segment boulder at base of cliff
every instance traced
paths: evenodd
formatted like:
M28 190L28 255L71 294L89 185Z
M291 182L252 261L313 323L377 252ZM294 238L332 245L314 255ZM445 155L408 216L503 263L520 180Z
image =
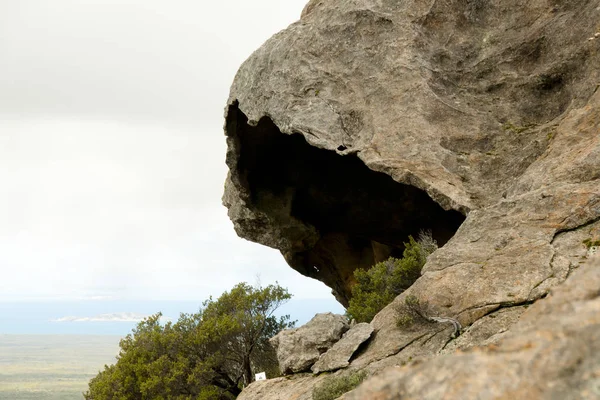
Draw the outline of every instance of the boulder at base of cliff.
M359 323L351 328L332 348L321 356L311 369L316 374L321 372L332 371L347 367L352 356L361 345L370 338L374 328L368 323Z
M348 320L344 316L331 313L318 314L307 323L301 327L282 331L269 340L276 351L280 368L283 374L288 374L308 371L315 362L336 343L349 328Z

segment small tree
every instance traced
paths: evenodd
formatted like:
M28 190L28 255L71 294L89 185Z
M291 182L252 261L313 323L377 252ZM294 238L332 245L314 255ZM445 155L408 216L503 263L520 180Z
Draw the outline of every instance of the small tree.
M431 238L431 234L421 233L418 242L409 235L409 242L405 244L405 248L402 259L390 258L385 261L376 264L368 270L358 269L353 272L357 283L352 287L352 296L349 302L349 306L346 311L349 317L354 319L358 322L370 322L374 316L397 296L413 284L419 277L423 266L427 260L427 256L437 248L435 241Z
M179 400L232 400L241 392L241 388L253 380L253 372L266 370L273 375L278 369L275 353L267 340L281 330L293 327L294 323L289 321L289 316L275 318L273 312L292 297L287 290L277 285L270 285L264 288L257 288L241 283L215 300L211 298L204 302L201 311L195 314L182 314L176 323L159 324L160 313L145 319L125 338L120 342L121 349L115 365L108 366L89 382L89 391L83 395L88 400L174 399Z

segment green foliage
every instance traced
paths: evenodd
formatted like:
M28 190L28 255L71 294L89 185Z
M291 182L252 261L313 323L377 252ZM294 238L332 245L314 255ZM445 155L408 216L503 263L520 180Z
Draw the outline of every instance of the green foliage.
M416 308L420 306L420 301L416 296L412 295L407 295L405 298L405 303L408 307L412 309Z
M355 372L348 375L336 376L332 376L325 379L322 384L318 385L313 391L313 400L333 400L345 393L355 388L366 378L367 374L363 371Z
M428 322L426 316L427 314L428 304L421 302L415 295L407 295L404 300L404 304L396 307L396 325L400 328L405 329L411 327L414 323L418 321L422 323Z
M401 312L398 312L396 318L396 326L403 329L408 328L413 325L414 321L414 318L409 314Z
M368 270L358 269L353 272L356 282L352 289L352 294L347 311L348 316L359 322L370 322L376 314L394 299L398 295L412 285L419 276L429 254L434 251L437 247L430 235L422 235L418 243L409 235L409 241L406 245L401 259L392 258L376 264Z
M589 251L592 247L600 247L600 240L593 240L590 238L588 238L584 240L583 243Z
M182 314L176 323L167 322L164 326L160 322L160 312L139 323L135 329L120 342L120 352L115 365L108 366L89 382L89 391L84 394L85 400L132 400L137 399L168 400L233 400L240 392L242 387L252 381L254 372L267 371L270 377L278 374L276 355L267 340L281 330L293 327L294 323L289 321L289 316L277 318L273 315L274 311L292 297L287 290L277 285L270 285L264 288L257 288L241 283L215 300L211 298L203 303L202 309L197 314Z

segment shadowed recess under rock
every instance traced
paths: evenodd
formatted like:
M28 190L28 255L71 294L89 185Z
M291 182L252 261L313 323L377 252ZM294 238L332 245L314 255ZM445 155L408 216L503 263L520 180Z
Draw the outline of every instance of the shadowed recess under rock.
M233 104L228 113L227 132L230 142L236 149L237 159L228 162L235 179L247 194L246 207L268 216L271 224L294 219L305 225L314 227L318 237L309 239L296 237L292 239L297 245L291 250L280 249L289 265L304 275L320 280L330 287L338 300L347 307L353 280L353 270L368 267L391 256L400 257L410 234L415 238L421 230L431 230L434 238L441 247L452 237L465 218L460 212L445 210L420 189L394 181L389 175L371 170L354 154L345 155L311 146L301 134L284 135L268 117L264 117L254 126L249 125L247 117Z

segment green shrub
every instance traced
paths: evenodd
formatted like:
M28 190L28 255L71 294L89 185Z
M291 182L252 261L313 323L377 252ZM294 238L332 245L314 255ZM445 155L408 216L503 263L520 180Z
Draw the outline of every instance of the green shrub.
M204 400L231 400L236 398L243 387L253 381L255 371L267 371L272 378L278 369L275 351L269 342L270 338L283 329L291 328L294 324L287 315L278 317L274 315L275 311L292 297L287 290L277 284L264 287L253 287L245 283L240 283L217 299L210 298L204 302L197 314L181 314L177 322L160 323L160 312L138 323L133 332L120 341L120 350L116 364L108 366L90 381L88 391L83 395L86 400L137 400L141 399Z
M428 322L426 317L428 306L427 302L423 303L414 295L409 295L405 297L404 304L400 304L395 308L396 314L396 324L398 327L403 329L411 327L416 321L423 323Z
M327 378L313 390L313 400L333 400L345 393L355 388L366 378L367 374L363 371L355 372L348 375L338 376L332 376Z
M430 234L422 234L417 242L409 235L409 242L405 244L405 248L402 259L390 258L385 261L376 264L368 270L358 269L353 272L356 282L352 289L352 297L349 302L349 306L346 312L349 317L354 319L358 322L370 322L377 313L387 305L398 295L410 287L421 274L421 270L426 261L428 255L438 248Z

